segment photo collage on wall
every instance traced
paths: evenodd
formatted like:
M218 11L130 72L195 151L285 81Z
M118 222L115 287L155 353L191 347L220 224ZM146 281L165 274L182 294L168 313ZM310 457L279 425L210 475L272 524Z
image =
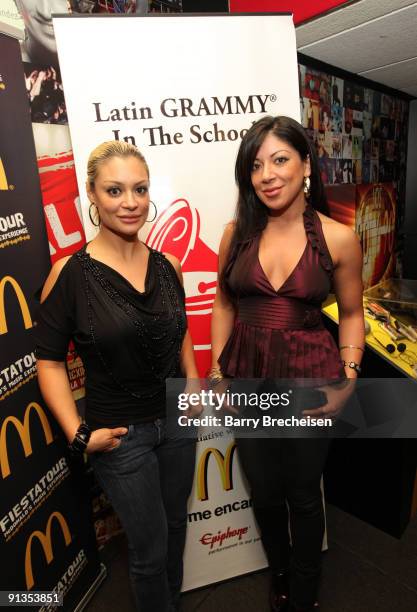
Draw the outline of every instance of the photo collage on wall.
M363 86L324 72L299 64L299 75L301 120L316 148L323 182L328 185L342 184L383 183L401 180L401 176L405 174L408 108L408 101Z
M50 124L67 125L68 121L61 76L58 62L54 65L51 63L47 65L32 64L28 62L24 62L25 81L31 112L31 117L32 123L43 123Z
M117 14L175 13L182 12L182 0L128 0L115 2L102 0L70 0L56 0L54 6L49 8L49 14L45 8L43 22L39 21L36 10L27 7L27 0L17 0L26 24L26 39L22 46L22 50L24 63L26 88L30 106L32 122L64 125L68 124L67 114L55 40L49 35L52 28L52 11L62 13L100 13Z

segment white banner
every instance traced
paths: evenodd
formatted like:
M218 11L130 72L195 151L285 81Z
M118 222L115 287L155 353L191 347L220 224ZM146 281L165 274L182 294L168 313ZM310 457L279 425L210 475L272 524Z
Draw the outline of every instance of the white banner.
M183 587L184 591L260 569L267 566L266 560L252 509L252 502L245 478L240 468L236 444L231 430L216 428L201 428L197 451L196 469L193 489L190 500L186 545L184 559L185 567Z
M85 187L87 158L93 148L104 140L124 139L134 143L142 150L149 164L151 177L151 197L159 209L156 221L144 230L143 238L150 246L176 255L182 263L187 297L186 304L189 324L201 375L208 368L210 343L209 325L216 284L217 250L225 224L232 218L235 204L234 163L241 138L252 123L264 115L288 115L299 120L299 98L295 34L291 15L211 16L84 17L70 16L53 18L63 81L87 240L94 236L95 229L90 225ZM221 467L221 461L233 440L228 436L214 444L200 442L198 456L206 455L210 494L206 500L199 499L198 477L190 504L190 519L185 560L184 590L264 567L265 563L250 506L245 505L249 497L237 466L233 486L224 486L228 467ZM210 541L218 532L227 534L220 540ZM205 511L208 518L197 518Z

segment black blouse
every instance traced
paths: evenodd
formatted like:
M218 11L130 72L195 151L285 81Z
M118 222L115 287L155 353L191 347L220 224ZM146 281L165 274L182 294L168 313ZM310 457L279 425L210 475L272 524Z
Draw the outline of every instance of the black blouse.
M76 349L83 361L86 373L86 421L92 428L124 426L153 420L165 416L165 378L180 376L179 360L182 343L186 330L185 295L174 268L164 255L150 248L144 293L139 292L117 271L103 263L91 258L84 247L67 261L51 291L41 306L35 331L36 353L38 359L65 361L69 342L72 338Z

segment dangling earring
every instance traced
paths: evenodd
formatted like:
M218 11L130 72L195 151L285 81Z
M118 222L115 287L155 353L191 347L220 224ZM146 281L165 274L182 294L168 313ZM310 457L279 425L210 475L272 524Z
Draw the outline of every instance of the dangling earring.
M91 222L93 226L98 227L99 227L101 221L97 206L96 206L94 202L91 202L89 208L89 217ZM96 217L96 223L95 221L92 214L92 209L93 205L96 209L96 212L98 219Z
M308 177L304 177L304 185L303 190L306 197L307 198L311 197L310 196L310 186L311 184L310 177L306 176Z
M157 215L157 208L154 202L152 201L150 201L150 204L152 204L154 208L154 217L153 215L152 219L148 219L145 221L150 223L152 222L156 219Z

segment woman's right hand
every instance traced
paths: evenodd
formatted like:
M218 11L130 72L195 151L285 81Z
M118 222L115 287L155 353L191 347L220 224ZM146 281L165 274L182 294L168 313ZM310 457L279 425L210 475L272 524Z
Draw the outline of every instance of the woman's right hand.
M102 452L108 452L113 450L119 446L121 442L120 437L127 434L128 429L124 427L119 427L114 429L104 428L98 429L92 432L86 451L87 453Z

